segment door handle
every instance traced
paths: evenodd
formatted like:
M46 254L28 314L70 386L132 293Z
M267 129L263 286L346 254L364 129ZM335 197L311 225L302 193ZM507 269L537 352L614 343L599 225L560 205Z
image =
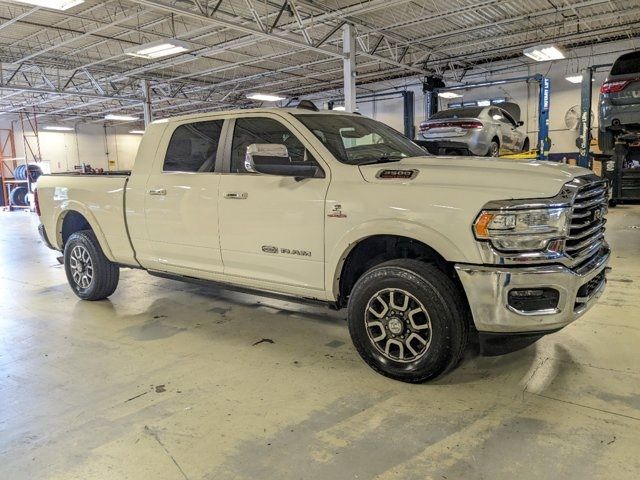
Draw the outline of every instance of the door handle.
M248 197L248 193L246 192L227 192L224 194L224 198L229 199L247 199Z
M166 195L166 189L162 188L157 188L159 189L151 189L148 191L149 195L162 195L162 196Z

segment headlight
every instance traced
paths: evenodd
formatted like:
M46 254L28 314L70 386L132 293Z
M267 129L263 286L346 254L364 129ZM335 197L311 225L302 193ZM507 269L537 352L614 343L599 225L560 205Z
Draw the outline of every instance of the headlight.
M542 209L498 210L483 210L479 215L474 223L473 227L476 238L480 240L490 240L497 250L515 251L522 250L533 251L545 249L551 240L557 240L567 236L569 227L569 208L544 208Z

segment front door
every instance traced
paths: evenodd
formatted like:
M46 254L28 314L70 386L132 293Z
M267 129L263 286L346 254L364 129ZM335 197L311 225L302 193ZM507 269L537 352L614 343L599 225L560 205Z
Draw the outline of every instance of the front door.
M223 120L209 120L182 124L164 134L170 138L166 150L157 157L146 186L145 197L145 217L148 239L148 255L151 265L144 265L149 268L181 274L195 273L206 276L206 272L222 273L222 265L218 232L218 191L221 174L216 171Z
M231 122L232 137L225 154L228 164L220 183L220 239L225 275L258 281L265 282L265 289L271 284L275 290L284 292L293 291L290 287L317 290L320 297L324 289L324 204L329 182L328 176L323 173L316 178L297 180L292 177L249 173L243 166L247 147L252 144L283 144L287 147L290 161L307 162L319 165L307 148L301 136L294 126L284 124L282 120L261 114L238 118Z

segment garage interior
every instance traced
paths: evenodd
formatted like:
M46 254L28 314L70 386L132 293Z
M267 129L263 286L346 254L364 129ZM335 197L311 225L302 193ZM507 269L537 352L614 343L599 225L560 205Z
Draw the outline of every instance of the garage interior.
M640 205L640 143L634 138L612 156L603 155L598 143L599 92L617 58L640 49L640 1L634 0L451 0L444 4L429 0L106 0L0 0L0 157L2 177L0 224L0 479L323 479L638 478L640 467ZM87 302L78 299L68 287L64 267L38 236L33 190L41 173L131 171L142 135L150 122L184 115L239 109L294 106L305 99L324 109L355 111L379 121L415 140L421 140L421 125L439 110L516 103L520 110L521 131L530 141L530 150L504 156L579 165L610 181L612 192L606 233L612 252L607 288L597 304L581 319L523 349L499 357L481 356L472 341L457 369L427 383L412 385L383 377L364 365L350 341L344 311L153 277L140 270L121 269L121 285L107 301ZM524 52L551 45L561 56L538 61Z

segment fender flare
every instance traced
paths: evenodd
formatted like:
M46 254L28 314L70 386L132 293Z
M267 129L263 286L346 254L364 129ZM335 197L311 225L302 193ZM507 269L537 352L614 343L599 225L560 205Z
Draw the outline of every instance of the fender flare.
M71 212L75 212L82 215L88 222L96 237L104 254L110 261L115 262L115 260L106 238L95 217L89 209L83 204L74 200L68 200L57 206L54 214L56 219L55 239L56 247L61 251L63 246L62 239L62 228L66 215Z
M327 252L327 263L325 283L327 287L327 294L333 300L337 299L339 292L339 281L345 260L356 245L367 238L378 235L390 235L407 237L425 244L434 250L447 261L464 262L468 260L464 252L457 247L455 242L434 229L422 224L406 220L402 220L397 219L387 219L371 220L355 226L343 234L334 245L333 251Z

